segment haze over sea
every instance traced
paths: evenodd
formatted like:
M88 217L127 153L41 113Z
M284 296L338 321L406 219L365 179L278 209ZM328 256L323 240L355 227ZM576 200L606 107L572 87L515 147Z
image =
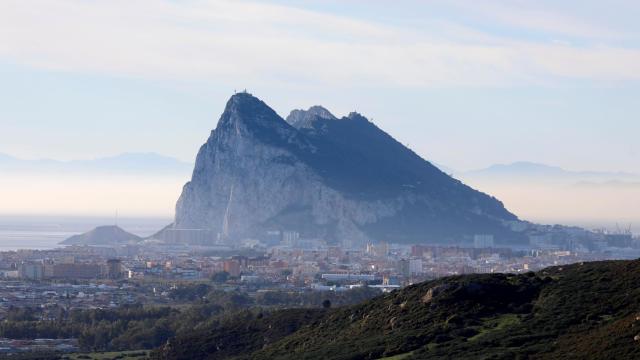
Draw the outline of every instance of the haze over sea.
M59 247L60 242L71 236L91 230L97 226L113 224L116 222L115 217L81 216L8 215L0 215L0 251L13 251L23 249L32 249L41 250ZM117 224L126 230L140 236L146 237L155 233L174 220L166 217L128 217L118 219ZM590 229L596 229L603 228L615 232L617 224L607 221L572 221L573 224ZM630 230L636 235L640 234L639 224L634 222ZM562 221L555 221L551 219L545 219L544 223L562 223ZM618 224L626 228L630 224Z
M52 216L16 215L0 215L0 251L12 251L22 249L51 249L59 246L59 242L73 235L89 231L97 226L113 224L116 222L115 217ZM119 218L116 223L128 231L141 236L147 236L151 235L170 223L172 219L159 217L153 218L148 217L132 218Z

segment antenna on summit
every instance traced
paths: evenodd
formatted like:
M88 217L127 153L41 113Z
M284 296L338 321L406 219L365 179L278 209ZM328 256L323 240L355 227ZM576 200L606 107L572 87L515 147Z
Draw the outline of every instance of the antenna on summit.
M118 226L118 211L116 208L115 215L115 226Z

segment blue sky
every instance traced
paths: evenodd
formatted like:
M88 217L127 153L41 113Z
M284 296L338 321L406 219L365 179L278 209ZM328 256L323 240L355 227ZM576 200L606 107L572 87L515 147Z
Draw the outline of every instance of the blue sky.
M546 163L574 169L640 172L640 24L640 4L636 1L399 1L304 1L172 0L54 1L4 0L0 4L0 152L26 158L84 159L126 152L152 151L190 161L215 124L229 95L245 87L284 116L292 109L322 104L338 116L356 110L373 119L375 123L426 158L462 170L522 160Z

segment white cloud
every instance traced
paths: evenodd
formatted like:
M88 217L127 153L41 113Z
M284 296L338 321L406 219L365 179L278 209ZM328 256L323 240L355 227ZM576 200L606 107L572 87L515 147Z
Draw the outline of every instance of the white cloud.
M523 1L517 0L485 0L481 1L453 0L459 10L471 12L475 16L494 23L522 30L528 30L536 32L551 33L564 36L593 39L612 39L624 37L625 33L620 30L593 21L589 21L577 15L581 10L579 5L589 4L589 0L569 1L558 2L554 0ZM571 9L571 13L562 10L562 7ZM612 2L602 6L616 6Z
M557 77L599 80L640 80L640 53L638 49L596 45L577 47L565 42L540 43L492 35L452 21L444 22L424 20L429 25L422 29L407 28L273 4L224 0L195 0L179 1L157 0L99 0L93 1L63 0L49 1L5 0L0 3L0 58L40 68L162 79L199 80L229 83L288 82L332 85L350 83L400 86L465 85L477 86L549 81ZM560 16L539 18L529 12L505 11L501 8L492 15L510 23L556 31L580 33L586 37L598 32L598 28L580 23L573 25Z

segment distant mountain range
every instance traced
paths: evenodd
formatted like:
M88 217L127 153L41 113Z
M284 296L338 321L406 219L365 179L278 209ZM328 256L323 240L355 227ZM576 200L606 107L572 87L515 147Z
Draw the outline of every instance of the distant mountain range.
M25 160L0 152L0 171L21 172L48 172L65 171L96 173L94 172L124 174L129 173L135 174L146 173L150 175L159 174L170 174L189 175L193 169L194 164L152 152L141 153L129 152L112 156L93 159L64 161L49 159ZM640 180L640 174L628 172L576 171L566 170L560 167L525 161L521 161L508 164L495 164L486 168L467 171L460 171L439 163L431 163L443 172L461 179L481 179L503 181L528 180L546 182L569 181L585 186L592 185L635 186Z
M574 184L576 187L587 188L603 188L609 187L607 188L630 189L636 189L640 188L640 181L627 181L611 180L609 181L598 182L584 181L578 182Z
M62 172L66 173L70 172L86 174L102 173L109 174L119 174L178 175L188 175L193 168L193 164L181 161L177 159L155 153L124 153L115 156L99 158L88 160L81 160L63 161L47 159L29 160L24 160L4 154L0 154L0 171L7 172L27 172L31 173L48 172Z
M60 199L66 199L65 211L81 214L92 211L102 214L111 214L116 207L125 213L174 215L175 195L193 172L194 164L154 153L127 153L119 155L88 160L61 161L48 159L36 160L23 160L10 155L0 154L0 193L4 201L0 203L0 211L11 212L29 208L44 213L60 210ZM501 164L474 171L460 171L436 164L442 171L473 187L502 200L508 209L520 214L524 219L544 222L549 221L597 227L608 227L618 222L632 223L637 231L640 196L640 175L627 172L573 171L533 162L517 162L510 164ZM303 133L317 141L321 140L342 141L335 125L354 126L352 136L356 137L355 126L377 130L373 126L367 127L365 122L337 119L319 107L295 112L287 119ZM288 215L278 219L285 228L289 222L297 222L296 216L302 214L291 207ZM370 152L360 159L373 159L373 148L367 149L367 140L363 140L361 150ZM11 204L10 198L23 203L20 209ZM403 181L399 184L409 191L412 183ZM369 181L355 178L354 174L343 177L357 181ZM329 164L331 171L336 170L342 164ZM344 222L335 224L346 230ZM377 178L377 184L384 183L385 179ZM233 197L239 199L237 189ZM228 194L222 203L228 203ZM356 166L365 166L355 161ZM287 158L278 158L282 162Z
M492 165L486 168L468 171L458 171L442 165L436 164L440 169L461 179L466 179L483 180L504 182L523 181L548 183L551 182L569 182L573 183L584 182L612 182L622 183L629 182L635 182L640 180L640 174L624 172L582 171L573 171L564 169L560 167L537 163L524 161L507 164L498 164Z

